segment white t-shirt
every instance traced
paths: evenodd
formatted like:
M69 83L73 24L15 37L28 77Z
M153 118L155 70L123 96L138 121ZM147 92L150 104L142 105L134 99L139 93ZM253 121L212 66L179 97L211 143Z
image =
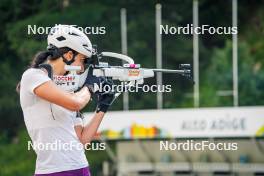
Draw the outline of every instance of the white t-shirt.
M21 106L23 111L24 119L27 129L32 141L32 145L30 145L30 149L34 149L37 155L35 174L44 174L64 171L78 169L89 166L84 153L84 149L75 132L73 118L75 118L76 113L68 110L60 106L51 103L45 100L40 98L34 94L34 89L46 82L51 80L45 72L40 69L30 68L24 72L21 80L20 99Z

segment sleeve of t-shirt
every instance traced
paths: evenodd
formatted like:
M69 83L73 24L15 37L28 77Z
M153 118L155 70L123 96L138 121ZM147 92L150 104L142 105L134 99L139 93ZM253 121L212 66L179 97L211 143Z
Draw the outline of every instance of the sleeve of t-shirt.
M23 85L26 86L27 91L28 91L33 94L34 94L34 89L41 85L42 84L46 82L52 80L47 76L49 75L42 70L40 69L36 69L30 68L32 69L27 70L24 74L22 78L23 82L24 81Z

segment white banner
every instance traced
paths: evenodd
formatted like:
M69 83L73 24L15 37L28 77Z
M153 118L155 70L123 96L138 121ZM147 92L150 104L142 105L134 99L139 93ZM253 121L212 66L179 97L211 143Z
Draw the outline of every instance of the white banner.
M98 137L102 137L106 139L123 139L146 138L172 138L209 137L253 137L260 136L264 137L264 107L241 107L237 108L232 107L228 108L215 108L183 109L144 110L132 111L124 111L108 112L103 120L98 131ZM85 116L88 120L94 115L90 113L86 113Z

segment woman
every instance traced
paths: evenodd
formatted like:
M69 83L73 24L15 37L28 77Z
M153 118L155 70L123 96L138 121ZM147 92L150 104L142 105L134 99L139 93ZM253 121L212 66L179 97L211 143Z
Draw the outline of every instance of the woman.
M107 94L98 95L97 109L94 116L88 125L82 126L82 119L76 117L77 112L87 105L91 97L87 84L87 82L91 82L88 77L83 86L78 92L67 92L56 85L52 80L51 71L48 69L43 69L43 63L51 67L54 75L65 75L68 73L65 69L65 65L72 66L80 66L81 70L77 73L82 73L84 70L84 64L92 55L92 46L90 41L86 35L76 28L66 25L59 25L52 28L48 37L48 50L38 53L32 63L31 67L24 72L20 84L20 101L23 112L25 123L33 144L41 144L47 145L44 150L34 147L37 156L36 163L35 176L90 176L90 173L87 160L82 146L90 142L95 134L106 112L114 98L111 94ZM46 147L55 143L64 144L54 149Z

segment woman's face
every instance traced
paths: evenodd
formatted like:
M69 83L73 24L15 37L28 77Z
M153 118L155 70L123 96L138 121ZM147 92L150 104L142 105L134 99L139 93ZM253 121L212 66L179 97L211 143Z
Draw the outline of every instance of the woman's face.
M84 68L85 60L87 59L86 56L85 56L82 54L78 53L75 57L75 61L70 65L77 66L81 66L81 70L77 72L78 74L84 72Z
M84 68L85 64L84 66L85 63L84 63L87 58L85 55L78 53L75 57L75 61L70 65L75 66L81 66L81 70L77 72L78 74L84 72ZM71 60L73 56L73 55L72 51L68 51L70 52L67 52L65 57L66 57L67 60Z

